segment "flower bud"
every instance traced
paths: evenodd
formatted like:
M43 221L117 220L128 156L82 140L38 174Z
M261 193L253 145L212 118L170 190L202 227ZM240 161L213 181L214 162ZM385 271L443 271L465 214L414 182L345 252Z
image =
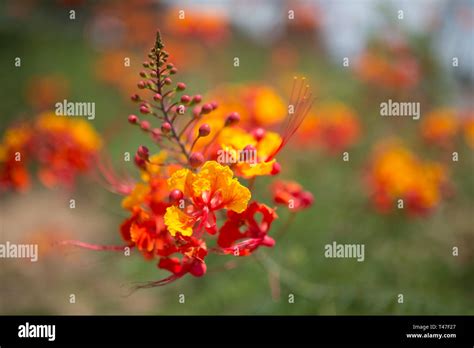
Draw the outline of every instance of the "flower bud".
M170 132L172 128L171 124L168 122L164 122L161 126L161 131L166 134Z
M147 84L146 85L145 81L139 81L137 85L138 88L141 89L142 89L146 88Z
M218 103L215 101L213 101L209 104L211 104L213 110L217 109L218 107Z
M258 141L262 140L265 135L265 130L262 128L261 127L254 129L252 132L252 134L257 141Z
M225 122L225 126L230 126L236 124L240 121L240 115L236 112L232 112L232 113L228 115L226 120Z
M202 114L206 114L210 113L213 109L212 105L208 103L207 103L203 105L201 111Z
M192 263L189 271L192 275L196 277L200 277L204 275L206 273L207 267L205 263L201 261L196 259Z
M149 114L150 112L149 108L147 106L143 105L141 106L140 107L140 113L145 114Z
M189 161L190 165L194 168L197 168L201 166L204 162L204 157L202 153L200 152L196 152L192 153L189 159Z
M130 97L133 102L139 102L140 100L140 96L137 94L132 94L134 95L130 95L132 96Z
M169 200L174 203L179 202L184 196L182 191L178 189L175 189L171 191L169 195Z
M146 161L137 154L135 154L134 159L135 164L139 167L141 168L145 168L146 164Z
M172 67L174 68L170 69L170 74L172 75L176 74L178 70L176 69L178 68Z
M192 112L194 117L197 118L198 118L201 113L201 109L203 109L199 106L198 106L194 107L194 108Z
M140 126L142 130L148 131L150 128L150 124L149 122L145 120L146 121L141 121Z
M182 95L180 101L181 99L181 102L185 103L189 103L191 101L191 97L188 95Z
M313 204L314 200L314 199L313 195L309 192L307 191L305 191L301 193L301 200L304 206L307 207L311 206Z
M157 93L153 96L153 98L155 101L159 101L163 99L162 98L161 94Z
M170 85L172 82L172 80L168 77L164 79L164 82L166 85Z
M129 115L128 118L128 122L132 124L136 124L138 121L139 120L137 116L132 114L133 115Z
M153 140L157 142L160 141L161 137L161 130L157 128L154 128L151 133L152 135Z
M199 136L201 137L205 137L209 135L211 131L209 124L202 124L199 128Z
M186 84L182 82L178 82L180 83L177 83L177 90L182 91L186 89Z
M148 159L149 154L149 150L146 146L142 145L141 144L138 148L137 153L140 157L144 159Z
M275 175L279 174L281 170L281 166L278 162L274 162L272 168L271 175Z
M145 71L142 71L138 74L142 77L145 78L147 75Z
M193 102L196 103L200 103L202 100L202 96L200 95L195 95L193 98Z

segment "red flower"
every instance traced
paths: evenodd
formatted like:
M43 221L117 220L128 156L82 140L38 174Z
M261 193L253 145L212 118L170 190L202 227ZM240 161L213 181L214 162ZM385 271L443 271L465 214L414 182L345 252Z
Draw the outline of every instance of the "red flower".
M271 188L273 199L276 204L281 204L285 205L292 211L299 211L308 208L313 204L314 200L313 195L309 192L303 190L302 186L295 182L291 181L276 181Z
M247 256L260 246L272 247L275 243L274 239L267 235L273 221L277 216L274 210L265 205L257 202L252 202L244 212L240 213L236 213L229 210L227 215L228 219L221 228L217 243L226 254L233 254L237 256ZM258 222L256 216L259 212L262 216L261 222ZM246 239L239 243L235 244L235 242L242 239ZM241 230L245 225L245 231Z

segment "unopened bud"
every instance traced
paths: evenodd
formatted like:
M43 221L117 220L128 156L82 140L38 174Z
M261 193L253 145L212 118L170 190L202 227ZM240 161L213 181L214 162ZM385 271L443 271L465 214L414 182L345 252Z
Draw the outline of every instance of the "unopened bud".
M205 137L209 135L211 131L211 126L210 128L209 124L202 124L199 128L199 136L201 137Z
M190 165L194 168L197 168L201 166L204 162L204 157L202 153L200 152L196 152L192 153L189 159L189 161Z

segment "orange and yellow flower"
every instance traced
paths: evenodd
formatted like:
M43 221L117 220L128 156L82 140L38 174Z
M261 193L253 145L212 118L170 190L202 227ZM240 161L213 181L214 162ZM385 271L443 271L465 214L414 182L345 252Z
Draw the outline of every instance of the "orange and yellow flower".
M221 209L231 210L240 213L246 208L251 196L250 192L247 188L240 184L236 178L233 178L233 173L231 169L214 161L207 161L197 174L188 169L182 169L175 172L168 180L168 185L170 190L177 190L181 191L190 204L183 209L175 205L168 207L164 218L170 234L174 236L179 233L183 236L192 236L195 230L198 234L204 228L213 235L216 231L216 218L214 212ZM198 223L197 229L192 228Z
M444 147L452 144L460 126L458 118L454 109L447 108L443 108L432 111L423 118L421 124L421 135L426 142Z
M448 182L446 168L441 163L420 160L407 148L399 140L394 140L379 145L375 152L369 169L368 182L370 187L372 200L378 210L382 212L388 212L395 208L401 198L404 207L410 215L422 215L431 212L442 200L444 188Z

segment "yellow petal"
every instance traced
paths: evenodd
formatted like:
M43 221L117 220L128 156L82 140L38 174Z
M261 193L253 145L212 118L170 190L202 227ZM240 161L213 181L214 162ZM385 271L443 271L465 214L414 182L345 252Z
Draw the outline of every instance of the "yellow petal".
M177 189L183 192L185 196L193 196L194 194L192 185L195 180L196 175L188 169L181 169L174 172L167 182L170 190Z
M264 137L258 142L257 147L257 154L258 158L264 160L268 158L280 145L282 140L279 134L274 132L266 132Z
M221 189L222 198L225 203L225 207L230 210L240 213L246 209L251 196L250 190L246 187L240 184L237 179L232 179L229 184Z
M274 159L268 162L262 162L254 164L248 163L239 163L236 165L237 171L240 175L246 178L250 178L255 176L259 176L270 175L273 168L273 164L277 161Z
M181 233L184 236L191 236L193 232L192 228L194 224L194 220L189 216L182 211L182 210L175 206L168 207L164 216L164 222L168 229L168 230L172 236L175 236L177 232Z
M126 209L131 209L135 206L139 206L144 200L146 195L148 194L150 189L149 186L141 183L137 183L134 188L132 192L126 197L122 200L122 207Z

